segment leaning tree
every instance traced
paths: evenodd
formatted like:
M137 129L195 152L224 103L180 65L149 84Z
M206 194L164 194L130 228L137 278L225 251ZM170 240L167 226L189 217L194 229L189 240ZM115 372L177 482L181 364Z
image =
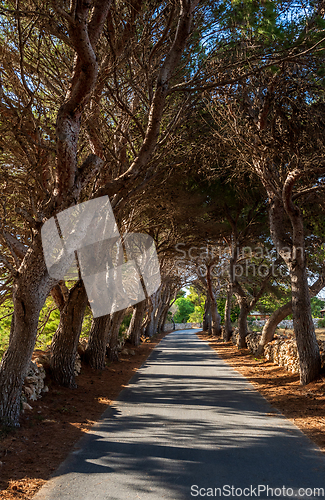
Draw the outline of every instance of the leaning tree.
M104 34L109 32L112 4L109 0L89 2L74 1L66 11L64 2L58 4L37 2L37 10L33 4L27 3L24 9L10 1L5 12L10 33L13 26L18 30L18 44L9 44L6 51L14 53L12 60L25 92L22 99L11 99L13 87L4 71L1 106L8 115L12 114L19 132L15 142L35 178L40 194L35 200L31 192L29 209L23 212L30 225L30 237L27 251L19 259L13 245L7 244L11 252L10 260L4 255L2 259L13 278L13 294L14 312L8 349L2 360L0 370L0 419L3 424L17 425L20 411L20 397L23 380L29 364L35 343L39 314L46 298L59 281L49 276L44 260L41 237L41 228L44 222L56 214L80 201L84 201L83 194L93 184L92 196L115 195L123 192L127 183L132 184L133 180L143 172L157 144L161 122L173 74L179 64L191 32L193 12L198 2L181 0L176 5L172 15L167 16L167 24L161 33L164 42L157 41L156 52L162 43L166 52L154 79L152 98L147 104L149 111L144 135L140 143L131 145L138 151L131 164L125 169L99 183L94 182L105 166L105 160L97 154L96 137L86 126L85 118L89 116L89 108L92 97L99 84L100 69L104 66ZM55 57L64 64L65 78L63 84L57 81ZM49 97L51 92L59 94L57 103L53 110ZM124 9L140 8L139 2L130 2ZM34 33L34 38L24 45L24 38L29 33ZM47 101L38 106L39 99L43 99L46 92ZM27 29L31 20L34 27L33 32ZM54 61L53 67L48 65L49 60ZM16 247L20 244L18 232Z

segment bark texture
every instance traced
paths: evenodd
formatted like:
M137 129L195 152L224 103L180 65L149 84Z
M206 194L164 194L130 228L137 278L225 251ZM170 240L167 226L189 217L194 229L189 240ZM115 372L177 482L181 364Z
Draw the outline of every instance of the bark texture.
M231 315L231 309L232 293L232 289L230 284L227 288L227 293L225 306L224 319L223 340L227 343L230 339L232 334Z
M69 292L69 298L60 314L60 322L57 330L52 340L51 349L50 365L53 378L60 385L71 388L76 388L77 386L75 379L75 365L78 343L81 332L85 309L88 302L87 295L82 281L78 281Z
M207 331L211 336L212 332L211 323L211 319L210 300L208 296L205 301L204 311L203 322L203 331Z
M150 305L148 323L146 327L146 336L151 337L157 333L160 316L160 314L162 303L162 292L163 286L161 285L159 289L149 298Z
M292 306L293 314L293 323L299 356L300 372L300 380L302 385L308 384L314 380L319 376L321 368L321 363L318 343L316 337L314 325L312 319L310 299L306 269L298 265L294 264L291 269Z
M265 345L273 340L276 328L279 323L285 319L288 315L292 313L292 301L290 301L272 313L272 314L268 319L264 325L258 349L258 353L259 355L263 354Z
M85 362L89 364L92 368L97 370L101 370L105 369L105 365L106 349L109 339L110 314L93 319L89 335L87 347L85 353Z
M245 348L246 346L246 338L248 334L247 317L250 311L250 310L245 299L241 297L239 300L240 312L238 320L238 326L239 336L238 340L237 345L240 348Z
M36 339L39 315L47 297L55 283L48 275L41 248L39 233L35 238L34 245L28 252L16 276L13 287L13 294L14 314L13 314L8 348L3 357L0 366L0 424L10 426L19 426L19 421L22 385L30 363Z
M127 336L131 344L131 345L138 346L140 345L140 341L143 317L145 312L146 304L145 300L136 305L134 308L130 324L128 330Z
M215 295L215 291L213 289L211 275L211 266L207 266L207 271L206 277L207 283L207 289L209 297L210 302L211 324L211 331L212 335L219 337L221 336L221 318L218 312L217 304Z
M290 274L292 294L292 308L294 329L299 356L300 372L300 381L302 385L308 384L319 376L321 365L320 355L311 314L311 309L306 268L305 245L303 219L301 211L292 201L292 191L294 184L300 175L300 171L296 172L294 171L289 174L283 187L282 200L276 197L271 200L270 211L270 226L272 238L281 256L287 264ZM283 218L285 211L290 220L292 228L292 239L290 247L286 240L286 236L283 232Z
M115 312L111 316L111 321L109 329L109 342L107 350L107 356L110 361L118 361L119 358L118 353L118 343L119 329L123 319L125 312L124 310Z
M163 332L168 313L170 306L171 292L167 282L164 287L163 296L162 294L159 313L158 328L158 332Z

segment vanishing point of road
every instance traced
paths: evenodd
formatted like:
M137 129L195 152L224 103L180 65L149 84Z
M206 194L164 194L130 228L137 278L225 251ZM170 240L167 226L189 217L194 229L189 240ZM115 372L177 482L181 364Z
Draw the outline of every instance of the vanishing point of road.
M66 461L59 467L54 476L33 499L37 500L189 500L195 498L307 498L312 499L325 498L325 458L317 447L263 398L247 380L230 367L204 342L198 339L194 330L183 330L167 335L153 351L144 365L140 368L114 404L107 409L101 419L77 445Z

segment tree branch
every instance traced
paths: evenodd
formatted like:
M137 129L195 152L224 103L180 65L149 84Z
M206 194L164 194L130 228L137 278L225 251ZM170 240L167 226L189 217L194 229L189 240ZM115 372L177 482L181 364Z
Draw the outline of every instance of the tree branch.
M200 0L180 0L181 10L173 43L160 69L156 84L156 88L151 106L150 107L148 123L144 140L137 157L126 171L117 179L107 184L95 193L95 197L101 196L110 192L118 190L128 181L136 175L149 161L158 141L160 126L166 99L168 92L170 79L181 58L183 52L190 32L193 11Z
M282 193L282 198L284 205L284 207L289 217L297 214L298 208L292 201L292 194L295 182L304 174L301 170L296 169L289 173L284 183Z
M14 278L18 277L19 273L18 272L10 263L5 256L0 254L0 261L8 270Z
M3 236L12 254L14 253L13 257L15 258L16 264L20 264L16 260L15 256L22 260L26 254L28 249L26 246L19 241L13 236L5 231L2 232Z
M97 174L104 165L104 161L100 158L94 154L90 154L86 159L80 168L77 170L75 179L74 188L74 197L77 199L82 189L87 186L88 182Z
M87 22L91 2L86 2L82 0L77 0L73 21L69 19L69 32L72 45L78 56L75 65L71 85L65 100L58 113L56 126L57 144L56 194L59 203L63 201L64 194L73 190L77 168L77 145L80 131L81 115L88 101L95 86L98 74L98 64L94 50L110 8L111 0L96 1L90 23Z

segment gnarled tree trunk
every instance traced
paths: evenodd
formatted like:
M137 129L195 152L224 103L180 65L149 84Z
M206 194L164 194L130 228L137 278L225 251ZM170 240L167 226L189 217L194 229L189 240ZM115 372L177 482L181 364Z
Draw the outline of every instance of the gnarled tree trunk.
M223 341L227 342L230 340L232 334L231 315L231 310L232 292L232 288L230 284L227 289L227 294L225 306L224 319Z
M150 309L149 315L149 320L148 324L146 328L146 336L150 337L154 336L157 332L159 319L159 311L161 303L160 304L160 299L162 287L160 287L149 299L151 302L152 307Z
M85 353L85 362L89 364L93 369L99 370L103 370L105 366L106 349L109 339L110 315L107 315L99 317L93 319L89 335L87 347Z
M285 319L288 315L292 313L292 301L290 301L273 312L264 325L257 353L259 355L263 354L265 345L273 340L275 331L279 323Z
M236 298L240 308L240 312L238 320L238 337L237 344L238 348L246 348L246 337L248 333L247 321L247 317L251 309L248 303L246 295L244 290L240 283L236 280L233 280L232 286Z
M171 295L170 290L166 284L163 296L161 302L161 306L159 311L158 332L162 332L164 331L164 327L167 317L168 312L170 305L169 306L170 302Z
M293 322L299 356L300 370L303 368L302 377L306 380L312 377L311 381L318 375L320 367L316 361L313 373L311 370L310 361L310 355L313 359L317 360L319 352L316 336L314 340L311 334L314 330L314 325L312 321L309 290L307 282L307 278L304 274L303 270L295 269L291 272L291 280L292 292L295 288L295 308L293 305L293 300L281 307L272 314L264 326L258 350L258 354L263 354L265 345L272 341L277 325L290 314L294 313L294 318Z
M118 343L119 329L124 318L125 310L121 310L116 312L111 315L111 321L109 329L109 342L107 350L107 356L110 361L118 361L119 358L118 353Z
M284 185L282 195L282 200L274 196L271 200L270 213L270 226L272 238L281 256L287 264L290 274L292 294L292 308L294 329L299 356L300 374L300 381L302 385L308 384L319 376L321 365L320 355L311 314L311 307L306 268L305 243L303 220L302 214L298 207L292 202L292 192L294 184L301 174L301 171L293 171L288 176ZM283 218L286 212L289 217L292 228L292 244L290 249L283 233Z
M219 337L221 336L221 318L218 312L217 304L216 302L215 293L213 289L211 277L211 266L208 266L207 271L206 277L207 283L207 290L209 297L210 301L211 323L211 331L212 335Z
M75 364L78 344L82 326L85 310L88 300L86 292L82 281L78 281L69 292L69 297L63 309L60 314L60 322L57 330L52 340L51 349L51 354L50 363L52 375L55 381L61 385L71 388L76 388L75 373Z
M140 345L141 330L143 318L146 306L146 300L144 300L137 304L134 308L130 324L128 330L127 336L131 344L131 345L138 346Z
M18 426L20 413L22 385L30 363L35 344L40 311L51 289L56 283L47 273L40 240L40 233L35 238L33 247L26 256L13 285L13 295L14 313L12 319L8 349L3 356L0 366L0 424L10 426Z
M239 336L238 340L237 345L240 348L245 348L246 346L246 339L248 332L247 321L247 317L250 311L245 298L239 298L240 312L238 320L238 330Z
M221 337L221 318L219 313L218 312L217 304L215 300L211 305L211 323L212 335L216 336L217 337Z
M168 304L163 308L162 312L160 316L158 328L158 332L164 332L165 330L165 325L167 318L169 308L169 304Z
M203 322L203 331L207 331L210 336L212 334L211 321L211 314L210 303L210 299L207 295L207 297L205 301L204 311Z
M306 269L296 263L290 269L291 278L292 298L293 324L299 356L300 374L300 380L303 385L307 384L316 379L319 375L321 367L321 363L319 349L315 333L315 328L312 319L310 299L308 285Z

